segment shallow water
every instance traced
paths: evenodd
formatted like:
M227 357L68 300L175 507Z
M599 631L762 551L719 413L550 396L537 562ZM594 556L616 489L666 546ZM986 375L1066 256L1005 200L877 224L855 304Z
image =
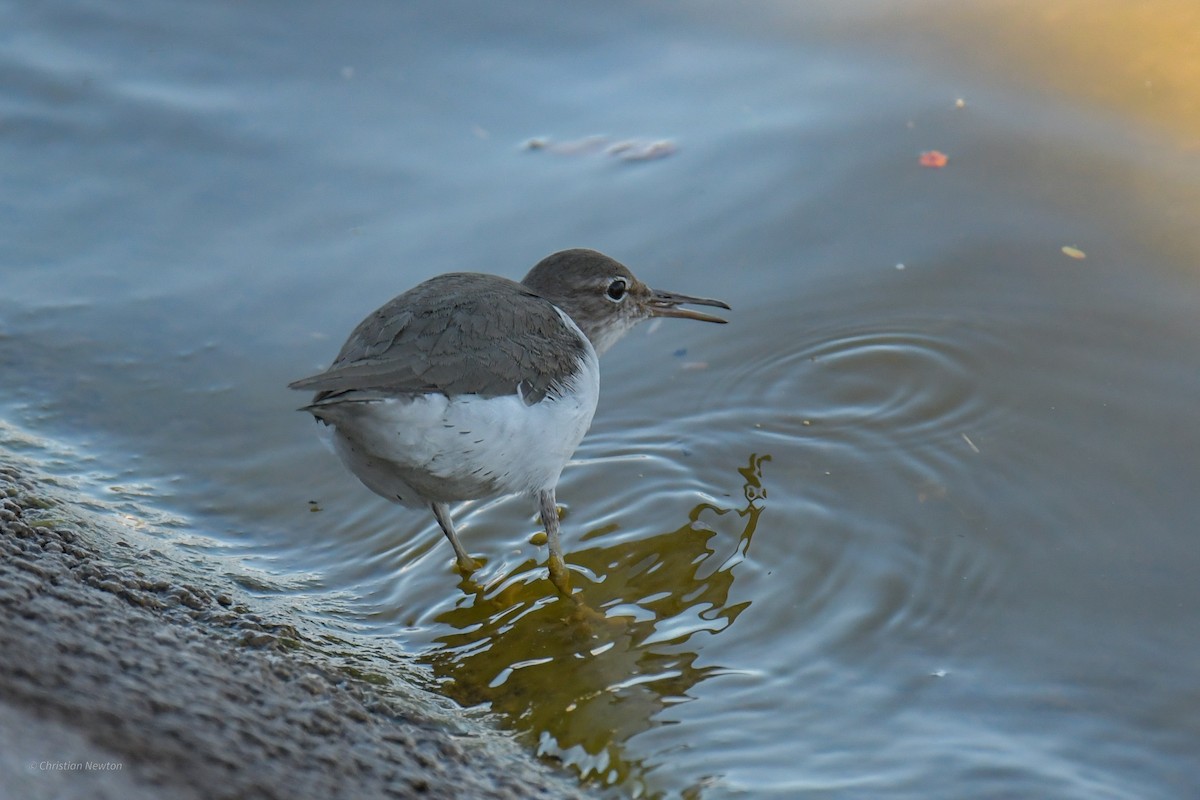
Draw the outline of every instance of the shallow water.
M186 546L225 558L250 587L334 630L356 628L415 654L454 697L499 711L537 751L622 794L676 797L1184 797L1200 789L1197 610L1200 346L1196 57L1178 38L1200 24L1190 8L1166 0L1129 10L1116 3L841 4L831 7L611 4L593 12L547 4L356 4L353 9L213 3L10 4L0 50L0 160L3 178L0 404L20 427L78 443L53 469L85 473L114 495L156 501ZM587 602L608 621L573 622L546 582L532 504L517 497L456 510L467 548L487 561L474 583L460 583L433 519L388 505L361 488L320 445L287 382L325 366L355 322L390 296L439 271L474 268L518 277L542 255L564 246L594 246L623 260L653 286L729 300L730 326L666 322L637 331L604 357L601 409L559 487L568 560ZM666 158L623 162L586 138L674 142ZM950 154L945 169L921 169L916 156L933 148Z

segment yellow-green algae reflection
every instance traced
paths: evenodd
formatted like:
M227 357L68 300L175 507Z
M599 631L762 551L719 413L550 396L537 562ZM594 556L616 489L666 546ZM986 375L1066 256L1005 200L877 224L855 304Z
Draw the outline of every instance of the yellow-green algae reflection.
M646 766L623 757L625 741L656 724L655 717L665 706L686 701L691 687L725 670L718 666L696 666L697 654L686 646L695 633L724 631L751 602L729 603L737 565L745 558L765 503L761 466L771 457L754 453L742 469L744 504L737 508L701 503L693 508L682 528L608 546L578 547L567 555L577 592L597 616L579 615L572 604L558 598L533 562L524 563L487 587L473 587L473 601L437 617L457 631L440 638L426 660L451 695L466 705L487 704L537 741L539 754L560 758L587 779L634 788ZM584 543L614 530L611 525L585 534Z

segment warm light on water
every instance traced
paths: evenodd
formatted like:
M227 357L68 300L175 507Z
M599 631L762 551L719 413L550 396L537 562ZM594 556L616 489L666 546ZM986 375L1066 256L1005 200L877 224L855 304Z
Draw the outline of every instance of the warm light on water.
M1050 102L1069 103L1083 101L1115 112L1123 117L1147 121L1171 134L1183 148L1194 150L1200 143L1200 9L1195 3L1177 0L1135 3L1118 0L1053 0L1049 2L1013 2L1009 0L985 0L976 3L926 4L921 12L941 44L966 62L979 65L1048 94Z

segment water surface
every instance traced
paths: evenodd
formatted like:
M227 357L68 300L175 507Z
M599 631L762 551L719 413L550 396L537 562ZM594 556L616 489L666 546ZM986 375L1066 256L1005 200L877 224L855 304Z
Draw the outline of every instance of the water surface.
M1182 797L1200 788L1197 610L1200 351L1195 55L1179 32L1200 35L1196 15L1180 4L882 3L832 5L614 4L588 11L547 4L182 4L178 3L6 4L0 55L1 238L0 405L21 428L78 443L53 469L84 473L113 495L154 499L185 546L226 559L249 587L332 631L355 629L410 652L454 698L494 710L537 751L620 795L679 797ZM545 580L532 505L517 497L458 508L462 539L487 565L463 584L432 517L390 506L358 485L321 446L288 381L325 367L354 323L389 297L438 272L473 268L517 277L546 252L592 246L623 260L651 285L730 301L730 326L668 322L639 329L604 357L601 408L560 485L566 551L584 598L608 620L579 625ZM604 151L620 140L673 142L665 158L627 162ZM921 169L917 155L934 148L950 155L944 169Z

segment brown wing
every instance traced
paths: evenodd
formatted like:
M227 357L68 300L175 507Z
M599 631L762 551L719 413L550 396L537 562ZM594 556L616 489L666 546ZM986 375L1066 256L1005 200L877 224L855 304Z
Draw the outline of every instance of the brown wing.
M552 304L515 281L484 274L452 273L432 278L388 302L357 325L328 371L289 384L292 389L317 391L314 403L337 399L358 399L346 393L375 395L441 392L447 395L472 394L491 397L517 393L518 387L529 404L541 401L575 371L587 348L580 334L565 324Z

